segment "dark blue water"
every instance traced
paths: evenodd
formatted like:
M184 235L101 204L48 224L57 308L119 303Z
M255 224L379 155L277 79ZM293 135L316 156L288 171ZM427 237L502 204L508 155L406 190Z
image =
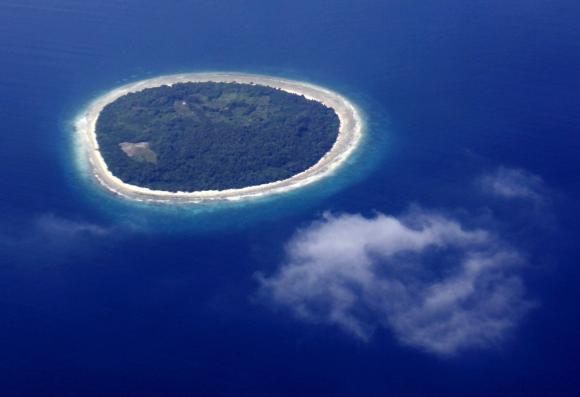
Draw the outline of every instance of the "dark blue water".
M0 396L574 396L580 394L579 240L580 236L580 3L571 0L399 1L261 1L2 0L0 7ZM163 74L207 70L228 70L268 74L308 81L335 89L353 100L365 114L367 139L354 158L333 177L292 194L247 203L189 208L150 207L123 202L97 189L77 167L71 122L91 99L122 83ZM499 345L443 358L399 343L387 329L379 330L369 342L360 342L333 325L305 323L259 300L256 271L272 275L284 260L284 246L291 236L327 211L372 214L376 211L397 215L414 204L472 221L493 218L493 228L509 243L526 253L530 263L522 274L528 296L537 305ZM548 203L539 219L522 205L493 205L473 189L473 180L502 166L522 170L542 178Z

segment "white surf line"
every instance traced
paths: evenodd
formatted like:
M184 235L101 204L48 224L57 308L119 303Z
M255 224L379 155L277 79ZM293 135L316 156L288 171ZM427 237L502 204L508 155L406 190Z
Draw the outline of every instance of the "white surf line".
M312 183L330 174L342 164L360 143L362 136L363 124L361 116L355 106L342 96L325 88L308 83L260 75L237 73L196 73L162 76L121 86L94 100L75 122L75 129L81 144L80 148L88 159L91 171L96 180L109 191L126 198L141 201L176 203L188 202L195 203L220 200L237 200L286 192ZM174 192L155 190L125 183L109 170L100 152L96 134L96 123L103 108L126 94L140 91L150 88L187 82L220 82L251 83L279 89L317 101L334 110L340 119L339 133L333 146L316 164L306 170L287 179L264 184L235 189L186 192Z

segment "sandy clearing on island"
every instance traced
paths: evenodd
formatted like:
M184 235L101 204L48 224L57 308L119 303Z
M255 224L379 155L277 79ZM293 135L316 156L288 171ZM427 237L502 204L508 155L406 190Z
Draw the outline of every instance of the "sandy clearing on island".
M219 200L236 200L284 192L304 186L318 180L331 173L352 153L361 140L363 124L361 116L354 105L340 95L325 88L302 82L260 75L237 73L193 73L163 76L140 81L122 86L113 90L91 102L74 124L83 154L88 160L92 174L102 186L111 192L133 200L171 203L190 202L195 203ZM336 142L331 149L312 167L287 179L260 185L217 191L177 192L163 191L127 184L110 172L99 150L96 134L96 123L101 111L105 106L126 94L164 85L171 85L183 82L223 82L252 83L276 88L315 100L333 109L339 117L340 127Z

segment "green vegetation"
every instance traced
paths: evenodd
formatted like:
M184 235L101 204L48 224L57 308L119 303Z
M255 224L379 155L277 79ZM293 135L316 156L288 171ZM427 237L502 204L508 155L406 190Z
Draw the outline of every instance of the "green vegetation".
M101 153L111 172L125 182L158 190L177 191L222 190L266 183L288 178L311 167L331 148L337 137L340 121L334 111L318 102L273 88L250 84L205 82L207 83L185 83L148 89L121 97L103 109L97 122L96 131Z

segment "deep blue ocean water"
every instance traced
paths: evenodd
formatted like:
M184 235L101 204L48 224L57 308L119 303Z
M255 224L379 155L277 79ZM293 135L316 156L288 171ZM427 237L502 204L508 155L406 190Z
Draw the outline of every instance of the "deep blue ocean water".
M580 2L569 0L321 1L259 1L3 0L0 7L0 396L575 396L580 394L580 266ZM336 90L355 102L365 115L366 139L349 163L325 181L285 195L237 204L171 208L129 203L102 192L78 167L71 123L91 99L123 83L164 74L210 70L260 73L313 82ZM530 264L523 274L527 292L536 305L500 345L443 358L399 343L386 329L378 330L369 342L360 342L331 325L306 323L259 300L256 273L273 274L284 260L284 245L297 230L320 218L324 212L400 214L415 204L470 220L493 216L493 229L528 256ZM473 189L473 180L500 167L520 169L542 178L549 204L541 217L528 214L523 207L492 204Z

